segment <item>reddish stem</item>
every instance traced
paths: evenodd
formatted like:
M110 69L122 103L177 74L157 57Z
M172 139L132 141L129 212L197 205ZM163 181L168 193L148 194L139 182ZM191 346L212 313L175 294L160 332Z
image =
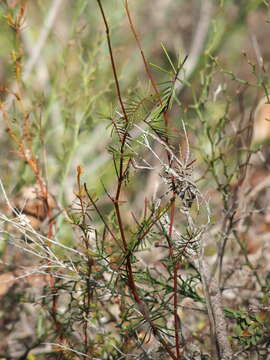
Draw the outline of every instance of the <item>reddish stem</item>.
M100 9L105 27L107 40L109 51L112 68L115 82L118 97L121 107L126 123L127 124L128 123L128 119L127 115L122 98L119 82L117 74L116 67L113 54L111 43L109 26L100 0L97 0L98 5Z
M160 105L163 106L163 104L161 96L154 79L149 68L140 40L135 28L134 24L133 24L128 6L128 0L125 0L125 7L129 22L131 30L134 36L136 42L141 54L143 61L145 69L145 70L150 81L155 93L156 94ZM163 113L166 131L168 128L169 119L166 111Z

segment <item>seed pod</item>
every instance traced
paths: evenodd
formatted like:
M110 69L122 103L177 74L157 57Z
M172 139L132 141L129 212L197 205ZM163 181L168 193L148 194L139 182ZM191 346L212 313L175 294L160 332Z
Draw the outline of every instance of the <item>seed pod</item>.
M14 207L16 211L25 215L29 220L31 225L34 229L38 229L43 221L47 218L52 210L56 207L56 203L54 198L48 193L44 195L41 191L38 185L30 186L21 189L13 203Z

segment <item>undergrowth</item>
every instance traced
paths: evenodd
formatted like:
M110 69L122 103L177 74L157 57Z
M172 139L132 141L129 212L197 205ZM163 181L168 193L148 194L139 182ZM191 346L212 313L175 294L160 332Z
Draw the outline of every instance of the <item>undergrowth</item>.
M5 134L1 134L3 156L1 182L1 269L3 309L0 316L5 343L0 343L0 356L4 359L232 359L269 359L269 269L267 258L270 250L265 243L268 227L266 198L269 185L267 150L268 132L263 139L256 137L259 99L269 104L268 62L263 59L259 42L253 34L254 56L235 48L231 55L243 64L243 73L222 50L232 44L228 35L242 37L245 23L252 14L261 14L268 30L269 5L267 1L203 1L189 53L161 44L157 64L150 63L144 44L151 34L144 34L133 15L141 9L126 0L123 5L97 0L90 5L84 0L72 3L71 8L59 0L48 5L29 1L1 1L1 27L8 38L6 69L8 76L1 80L1 119ZM46 17L39 37L29 29L28 16L37 15L30 23L33 29L44 13ZM261 243L255 257L253 239L257 236Z

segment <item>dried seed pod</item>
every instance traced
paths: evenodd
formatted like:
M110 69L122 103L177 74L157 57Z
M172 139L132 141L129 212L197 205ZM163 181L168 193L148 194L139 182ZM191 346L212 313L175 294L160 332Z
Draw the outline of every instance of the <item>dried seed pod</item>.
M34 229L38 229L44 220L49 217L51 211L56 207L56 203L54 198L48 193L44 194L40 189L38 185L31 186L25 187L21 189L13 203L15 211L25 215Z

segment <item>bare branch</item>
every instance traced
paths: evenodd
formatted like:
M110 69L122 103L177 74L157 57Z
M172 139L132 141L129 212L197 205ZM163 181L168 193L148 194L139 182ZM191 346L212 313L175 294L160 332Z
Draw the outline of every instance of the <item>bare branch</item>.
M180 76L180 81L176 85L175 92L179 95L185 86L185 81L191 76L197 65L204 48L205 43L208 33L210 22L211 22L213 5L212 0L201 0L200 16L196 30L194 34L188 58L183 67Z

